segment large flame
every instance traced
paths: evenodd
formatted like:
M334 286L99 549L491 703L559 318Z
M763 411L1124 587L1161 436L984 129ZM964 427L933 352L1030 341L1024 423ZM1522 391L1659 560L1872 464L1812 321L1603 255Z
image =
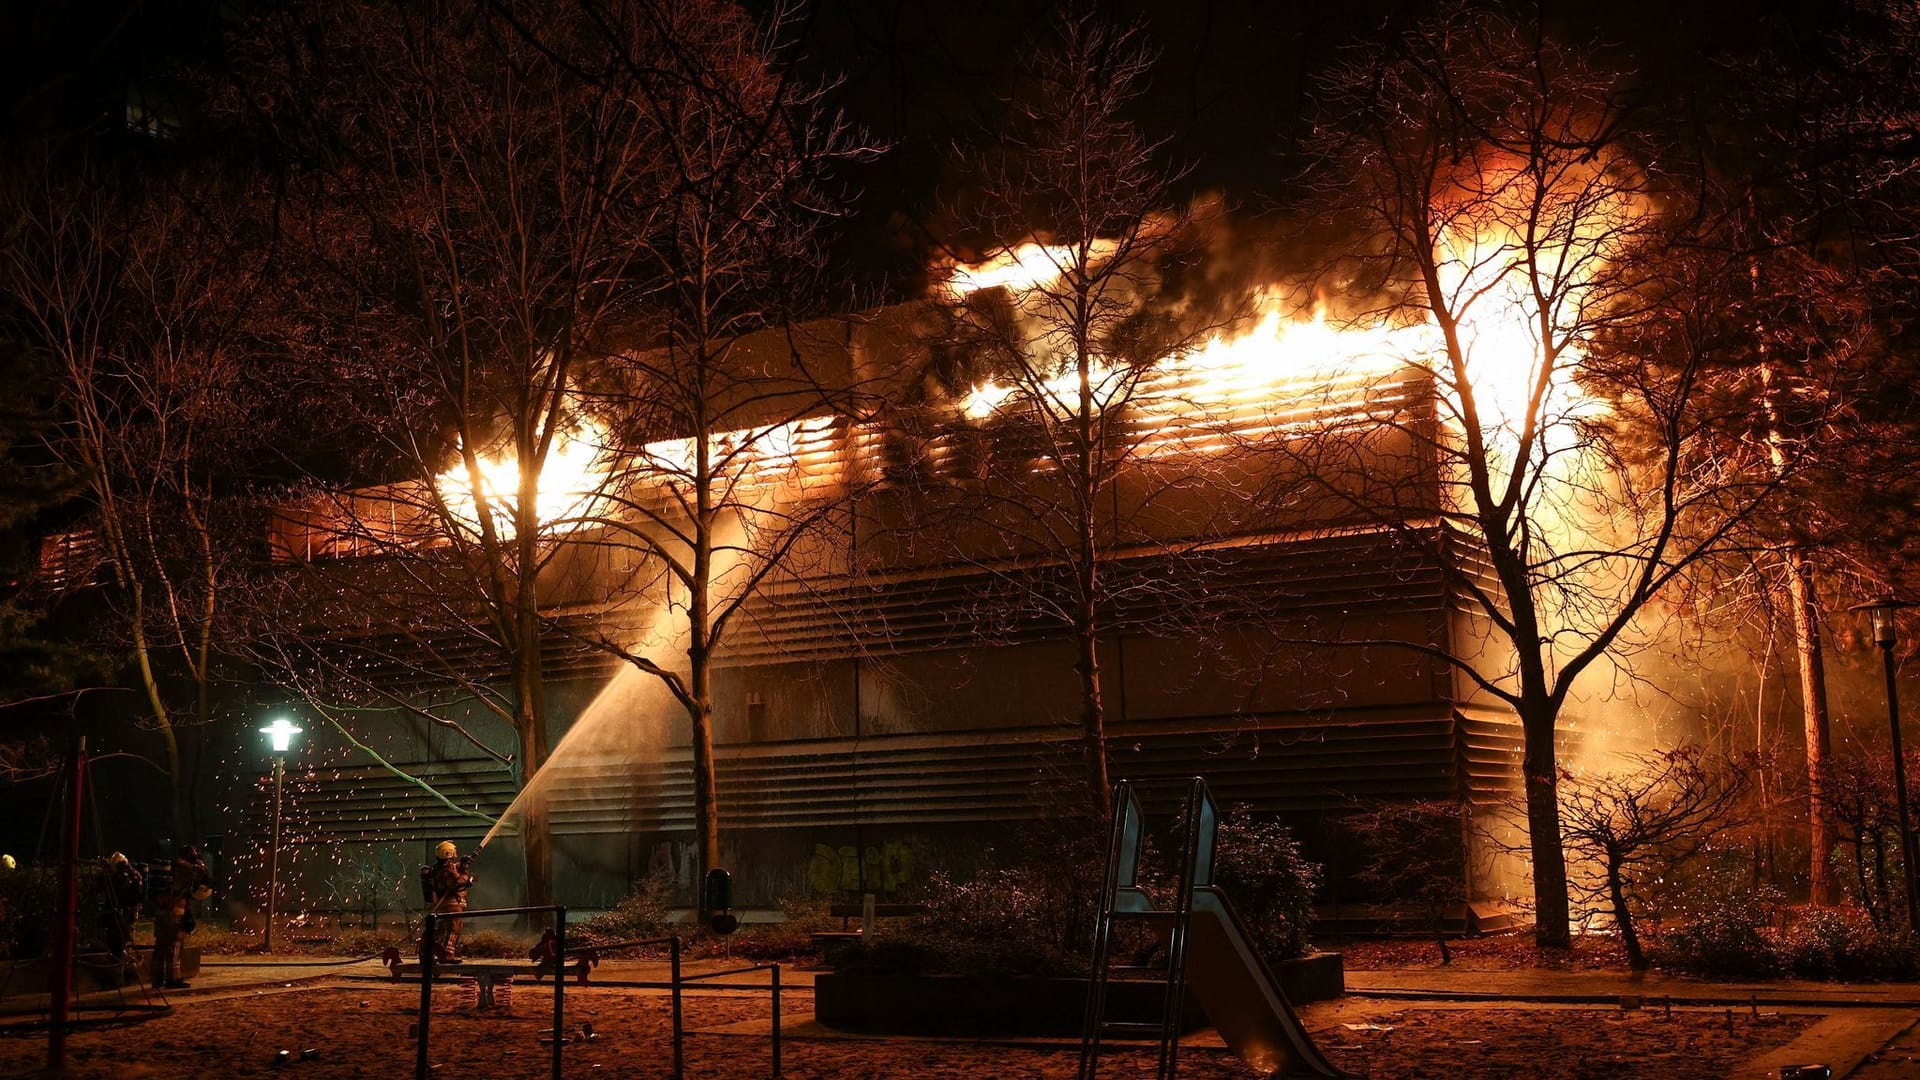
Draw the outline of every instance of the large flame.
M963 300L975 292L996 288L1005 288L1017 296L1051 287L1079 263L1080 249L1072 245L1051 245L1030 241L1011 247L975 264L952 262L944 266L944 289L951 300ZM1116 247L1112 241L1098 240L1088 245L1089 262L1105 258Z
M1580 356L1576 343L1554 359L1544 387L1539 385L1542 367L1548 363L1541 339L1540 319L1526 280L1508 256L1513 244L1505 237L1442 229L1439 268L1443 295L1463 299L1454 309L1466 376L1464 386L1455 377L1443 334L1431 315L1418 322L1369 321L1333 323L1319 307L1305 312L1276 289L1260 296L1254 318L1183 353L1166 357L1130 404L1149 414L1246 405L1284 386L1385 376L1411 368L1431 373L1459 421L1470 401L1483 434L1495 449L1511 449L1525 433L1556 449L1572 438L1566 420L1598 406L1583 399L1572 375ZM1040 405L1053 411L1076 409L1079 401L1079 373L1069 368L1058 373L976 383L958 404L968 419L983 420L1004 409ZM957 295L993 284L1014 290L1045 288L1060 273L1062 249L1027 243L999 259L953 269L948 288ZM1094 357L1090 369L1095 409L1109 406L1117 366L1106 357Z
M537 480L535 516L542 527L577 527L577 521L587 514L595 497L603 492L610 470L604 427L584 416L565 429L556 431ZM515 536L521 471L517 460L510 452L482 454L478 461L479 489L488 507L496 533L505 539ZM475 486L463 461L436 476L436 489L450 516L465 529L478 533L479 523Z
M743 485L750 488L775 485L815 471L834 457L836 449L831 442L836 419L826 415L764 426L718 432L708 437L708 466L712 480L723 485ZM668 486L690 482L697 468L695 439L684 438L654 441L645 445L639 454L644 464Z

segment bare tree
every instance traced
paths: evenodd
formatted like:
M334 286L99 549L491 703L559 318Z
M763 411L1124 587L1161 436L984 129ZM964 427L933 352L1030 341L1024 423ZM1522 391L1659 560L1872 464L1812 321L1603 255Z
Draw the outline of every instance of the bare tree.
M1691 242L1718 202L1679 171L1683 148L1656 141L1654 119L1635 112L1624 82L1532 25L1458 7L1336 67L1318 143L1330 166L1321 190L1357 228L1369 268L1355 279L1376 298L1354 317L1385 326L1420 327L1427 341L1404 360L1433 379L1433 409L1361 417L1320 439L1289 432L1267 441L1300 491L1273 492L1277 506L1328 497L1358 520L1390 530L1432 561L1487 635L1378 641L1439 659L1481 693L1512 708L1521 722L1537 935L1541 945L1566 946L1570 931L1555 730L1579 678L1629 645L1635 617L1678 575L1713 550L1778 487L1777 475L1719 461L1702 437L1725 404L1706 391L1728 347L1714 320L1743 263ZM1402 484L1383 476L1355 483L1353 437L1384 422L1406 445Z
M113 630L136 671L172 788L171 823L176 836L187 836L191 821L176 729L211 720L221 642L231 629L226 608L248 557L243 523L225 494L238 484L237 449L262 430L257 397L245 371L242 317L257 291L266 260L225 212L218 180L189 191L163 176L106 176L87 166L65 173L49 163L40 174L10 187L19 234L5 252L6 285L57 390L59 422L44 438L52 455L83 480L82 499L110 576L117 618Z
M835 544L830 534L844 527L844 507L865 482L851 425L868 407L876 370L863 369L841 341L816 340L823 328L795 324L815 301L822 231L844 203L835 170L874 152L790 70L781 25L761 36L743 13L721 4L684 4L646 12L645 21L663 56L623 53L624 73L659 135L669 188L635 265L648 290L631 342L608 355L603 376L586 393L617 449L604 499L580 515L621 571L600 596L606 610L596 626L574 634L663 684L688 717L692 755L694 815L701 876L718 866L721 822L713 734L713 671L745 609L771 578L797 579L790 566Z
M643 286L634 279L671 179L663 165L670 149L636 79L606 45L609 37L629 56L664 48L638 4L557 11L519 5L369 3L297 5L267 20L248 55L241 107L269 123L295 170L288 186L291 385L312 391L317 407L333 409L364 449L346 483L322 484L316 530L328 543L383 559L355 566L317 561L280 626L313 628L317 641L282 651L342 672L378 672L359 687L434 717L455 702L476 704L513 730L512 766L524 786L548 756L546 593L573 526L565 519L604 477L602 441L577 399L588 368L625 335ZM521 822L530 902L551 900L551 853L544 807L532 806ZM545 29L537 43L517 30L531 20Z
M1638 932L1637 911L1647 899L1646 890L1658 888L1682 865L1720 835L1742 823L1741 804L1748 791L1753 764L1735 759L1712 760L1697 746L1679 746L1656 755L1633 757L1622 771L1581 776L1561 790L1568 847L1591 866L1591 876L1577 882L1583 905L1610 914L1632 969L1643 970L1648 961Z
M1110 809L1107 751L1107 700L1100 655L1117 600L1130 589L1168 589L1168 577L1126 582L1113 570L1122 549L1158 546L1141 521L1152 516L1156 497L1183 481L1156 476L1139 461L1155 426L1136 414L1158 370L1232 316L1175 308L1185 297L1173 281L1188 250L1190 216L1175 191L1184 171L1166 163L1166 145L1145 135L1128 115L1152 71L1154 56L1138 27L1114 24L1087 6L1074 6L1049 22L1046 41L1025 66L1029 93L1013 101L970 205L961 213L974 233L993 239L977 262L953 265L944 286L957 325L938 351L965 415L996 448L982 453L945 511L989 520L998 535L972 551L978 528L955 529L959 557L1005 578L1016 600L1071 637L1079 693L1079 725L1089 805L1102 821ZM1124 475L1139 480L1141 489L1118 495ZM1059 577L1034 571L1035 560L1064 571Z
M1464 801L1413 800L1384 802L1343 819L1366 852L1359 878L1376 888L1387 901L1411 904L1427 931L1432 934L1444 965L1452 962L1447 921L1457 911L1464 915L1468 901L1467 831L1472 821L1472 806Z
M1855 899L1868 913L1874 925L1885 930L1897 924L1904 902L1904 892L1892 883L1899 881L1901 850L1891 774L1891 755L1885 742L1865 741L1856 744L1852 752L1829 759L1825 786L1833 815L1836 839L1851 855Z

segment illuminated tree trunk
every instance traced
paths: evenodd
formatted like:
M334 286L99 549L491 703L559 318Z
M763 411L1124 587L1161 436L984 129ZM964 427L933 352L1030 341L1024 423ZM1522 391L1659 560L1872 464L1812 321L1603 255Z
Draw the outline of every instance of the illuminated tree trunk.
M1642 972L1648 966L1627 898L1624 867L1616 860L1610 860L1607 869L1609 899L1617 929L1631 969Z
M1076 569L1081 584L1076 613L1077 655L1075 669L1079 677L1081 694L1081 722L1090 805L1096 820L1104 820L1111 811L1110 784L1107 756L1107 740L1104 722L1104 706L1098 650L1097 624L1093 590L1095 574L1094 546L1089 537L1082 550L1083 564Z
M1829 856L1834 843L1831 814L1825 794L1825 769L1832 749L1817 596L1813 580L1813 567L1802 545L1790 542L1779 551L1786 568L1799 677L1809 795L1809 882L1811 903L1830 906L1834 900ZM1783 476L1789 465L1787 448L1781 428L1776 375L1772 361L1763 359L1760 370L1767 427L1768 460L1776 478Z
M1562 948L1570 946L1570 911L1566 866L1558 800L1558 767L1555 743L1555 714L1544 695L1525 695L1521 712L1524 735L1524 757L1525 791L1535 907L1535 941L1543 947ZM1523 666L1539 666L1536 658L1523 658Z
M712 622L712 586L715 522L713 445L708 432L707 401L702 394L696 400L698 419L695 442L695 503L694 546L689 594L689 678L686 703L691 723L693 805L699 874L695 885L700 906L705 904L705 876L718 867L719 839L717 781L712 728L711 667L714 644ZM704 307L698 324L702 334L700 348L705 349L709 331Z
M176 843L189 841L181 780L181 764L177 735L153 660L153 650L148 636L145 581L138 572L118 508L120 504L102 484L101 492L101 529L110 554L110 565L127 598L131 648L145 697L156 728L162 740L168 786L168 822Z
M1803 710L1806 766L1809 786L1810 900L1817 905L1830 905L1834 902L1830 858L1834 841L1831 814L1825 790L1827 762L1832 752L1823 655L1812 566L1801 546L1792 545L1782 553L1786 560Z
M1080 681L1082 734L1090 802L1094 820L1104 822L1111 811L1110 786L1098 646L1099 523L1096 508L1102 486L1103 449L1092 390L1092 317L1084 284L1077 292L1075 309L1078 382L1078 409L1074 420L1078 471L1076 487L1078 542L1074 623L1077 651L1075 669ZM1091 256L1087 237L1082 240L1081 266Z
M711 651L704 630L709 601L704 583L696 589L691 614L695 631L688 653L690 661L687 709L691 723L691 736L694 826L698 856L697 903L704 903L703 883L708 873L718 867L719 839L716 765L714 751L711 687ZM696 563L703 565L708 561L703 556Z
M529 799L520 822L527 889L527 903L533 906L553 904L552 850L548 809L543 798ZM544 767L547 754L545 726L542 716L523 705L517 721L522 784L523 788L532 784L539 770Z
M549 751L544 691L543 625L537 576L541 551L539 507L540 474L546 460L528 420L551 430L558 416L552 413L526 417L516 444L516 461L535 463L519 467L517 498L511 514L516 528L510 543L518 572L509 576L512 584L513 649L516 664L514 725L519 736L523 783L530 786L547 761ZM555 903L549 810L545 796L531 800L522 828L528 904L536 907ZM557 377L556 386L566 386L564 366Z
M158 675L153 667L151 653L143 621L143 588L136 583L129 591L132 601L130 621L132 632L132 646L144 693L162 741L168 785L168 819L176 843L188 841L186 812L182 795L180 754L177 735L162 694Z

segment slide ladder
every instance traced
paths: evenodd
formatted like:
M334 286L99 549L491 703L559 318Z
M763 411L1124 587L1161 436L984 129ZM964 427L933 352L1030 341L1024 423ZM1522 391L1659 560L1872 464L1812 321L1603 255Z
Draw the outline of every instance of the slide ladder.
M1203 778L1186 780L1182 827L1175 855L1176 878L1172 909L1158 908L1139 882L1146 827L1136 781L1116 783L1103 887L1097 910L1091 976L1082 1035L1078 1080L1095 1079L1103 1036L1158 1037L1157 1080L1172 1080L1176 1076L1186 992L1191 989L1228 1046L1257 1072L1269 1077L1346 1078L1315 1047L1224 894L1212 884L1219 813ZM1107 1016L1108 987L1113 978L1150 976L1166 986L1159 1023L1115 1022ZM1112 964L1115 926L1128 921L1147 923L1165 948L1165 967L1139 968Z

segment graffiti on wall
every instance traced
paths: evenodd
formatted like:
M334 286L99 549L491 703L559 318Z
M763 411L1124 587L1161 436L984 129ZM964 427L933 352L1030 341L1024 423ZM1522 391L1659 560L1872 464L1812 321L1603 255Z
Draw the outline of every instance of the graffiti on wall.
M815 895L830 895L861 892L894 893L910 881L916 865L913 851L908 845L898 841L889 841L879 846L869 845L862 851L854 845L835 845L816 843L808 868L808 878Z

